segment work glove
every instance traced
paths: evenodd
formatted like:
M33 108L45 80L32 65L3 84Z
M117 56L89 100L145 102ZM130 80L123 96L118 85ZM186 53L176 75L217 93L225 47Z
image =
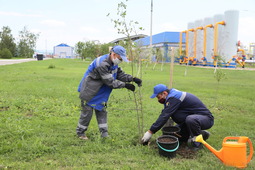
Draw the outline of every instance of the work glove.
M142 80L138 78L134 77L133 80L139 87L142 86Z
M132 84L126 83L125 86L125 88L129 89L127 90L135 91L135 86Z
M148 131L147 131L144 135L142 139L143 144L144 143L147 142L151 139L152 135L152 133Z

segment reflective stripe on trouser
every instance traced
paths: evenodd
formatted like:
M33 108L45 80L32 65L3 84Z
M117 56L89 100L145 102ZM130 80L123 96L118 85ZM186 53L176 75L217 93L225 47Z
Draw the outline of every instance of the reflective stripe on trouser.
M95 110L98 124L98 127L101 134L102 135L106 134L108 132L107 117L107 112L104 108L102 111Z
M85 131L87 130L90 122L92 118L93 112L94 109L88 105L84 104L83 100L82 102L81 100L81 106L82 108L79 121L76 130L76 132L78 136L84 136ZM101 134L106 133L108 132L107 119L107 113L104 108L102 111L95 110L97 120L98 124L99 130Z

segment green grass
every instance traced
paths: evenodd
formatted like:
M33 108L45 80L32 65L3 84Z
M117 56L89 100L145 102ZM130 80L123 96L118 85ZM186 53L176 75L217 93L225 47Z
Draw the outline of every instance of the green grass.
M81 141L76 136L75 131L80 112L80 102L78 96L77 87L89 63L70 59L54 59L50 60L36 61L19 64L0 66L0 168L15 169L179 169L235 169L223 165L209 150L205 149L198 152L195 157L188 159L178 155L172 160L159 156L155 142L156 138L163 133L159 132L152 136L150 147L139 145L138 138L137 118L133 93L125 89L118 89L113 91L108 104L108 122L110 138L106 140L101 139L98 130L96 120L94 115L87 133L90 141ZM254 113L255 97L255 71L241 70L223 70L228 79L221 80L217 91L217 82L214 76L213 69L175 65L174 70L173 86L178 89L195 94L205 103L212 112L215 118L215 125L209 130L212 134L207 142L217 150L221 148L223 138L227 136L248 136L254 143L255 139L253 128L255 120ZM156 70L152 70L153 65L143 66L142 74L143 84L141 91L143 102L145 132L157 118L161 111L162 107L155 99L150 99L154 86L160 83L169 84L169 64L164 64L164 71L160 71L160 65L156 65ZM125 72L131 74L131 65L122 63L122 67ZM255 169L255 164L252 160L246 169ZM183 75L187 68L187 76ZM138 97L138 91L134 94Z

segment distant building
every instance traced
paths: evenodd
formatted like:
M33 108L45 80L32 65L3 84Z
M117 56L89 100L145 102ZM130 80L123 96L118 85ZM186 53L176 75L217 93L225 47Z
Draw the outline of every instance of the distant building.
M177 53L179 49L180 33L181 32L163 32L153 35L152 36L152 48L156 51L161 52L161 53L165 59L165 62L169 62L170 60L170 55L173 54L178 57L179 53ZM148 37L141 38L134 41L135 43L143 49L148 51L150 48L150 41L151 37L150 36L146 36ZM186 37L185 39L185 35L182 40L182 46L185 47ZM153 56L152 57L152 61L154 61L158 60L156 54Z
M163 32L161 33L157 33L159 34L152 35L152 43L153 47L167 46L172 47L179 47L180 36L180 32ZM138 45L143 46L147 46L147 48L150 44L150 36L146 36L148 37L141 38L135 41ZM183 46L185 46L185 37L183 37L182 42Z
M73 58L74 56L74 48L66 44L62 43L63 44L60 44L56 46L54 46L53 53L54 56L60 58Z

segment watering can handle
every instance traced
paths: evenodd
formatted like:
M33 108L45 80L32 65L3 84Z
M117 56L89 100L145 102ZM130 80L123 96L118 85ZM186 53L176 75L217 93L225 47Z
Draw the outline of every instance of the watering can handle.
M250 139L249 138L247 142L249 143L250 149L250 153L247 159L247 163L249 163L253 155L253 148L252 143Z
M238 140L240 138L238 137L233 137L229 136L231 137L225 137L223 141L224 144L227 140Z

